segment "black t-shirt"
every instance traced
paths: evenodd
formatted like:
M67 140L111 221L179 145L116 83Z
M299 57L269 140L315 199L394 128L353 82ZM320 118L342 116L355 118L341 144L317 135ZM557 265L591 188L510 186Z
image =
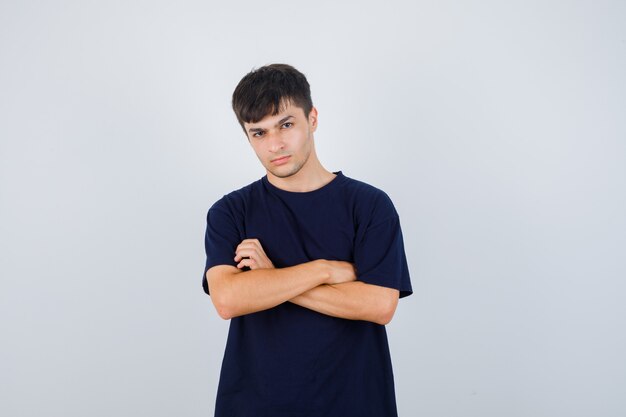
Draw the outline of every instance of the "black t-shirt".
M349 320L326 315L286 302L270 309L232 318L221 371L216 403L216 417L296 417L300 416L351 417L384 417L397 415L392 367L385 326L362 320ZM382 191L366 183L348 178L340 170L332 181L318 189L308 192L291 192L280 189L271 184L266 177L221 198L208 210L205 240L207 258L202 288L209 294L205 271L216 265L235 265L235 247L244 239L257 238L276 268L291 266L317 259L340 260L355 263L357 279L366 283L398 289L401 297L412 294L412 290L398 215L389 197Z

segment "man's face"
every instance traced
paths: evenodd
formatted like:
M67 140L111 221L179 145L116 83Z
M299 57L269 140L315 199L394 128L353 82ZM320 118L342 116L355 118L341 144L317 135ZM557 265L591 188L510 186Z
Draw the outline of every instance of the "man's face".
M313 107L307 119L302 108L288 104L280 113L274 116L267 116L257 123L243 123L251 145L259 159L268 172L279 178L289 177L299 172L308 163L313 147L313 134L317 126L317 110Z

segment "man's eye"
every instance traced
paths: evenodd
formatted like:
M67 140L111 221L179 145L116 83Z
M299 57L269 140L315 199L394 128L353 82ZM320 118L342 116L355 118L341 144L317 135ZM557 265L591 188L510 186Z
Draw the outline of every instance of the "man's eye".
M291 122L287 122L283 124L283 127L287 127L288 128L292 126L294 124Z
M257 132L253 134L253 137L259 137L264 133L262 132Z

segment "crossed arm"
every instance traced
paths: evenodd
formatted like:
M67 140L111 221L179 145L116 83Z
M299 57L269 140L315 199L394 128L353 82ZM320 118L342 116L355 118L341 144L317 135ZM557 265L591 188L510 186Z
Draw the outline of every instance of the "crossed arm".
M352 264L342 261L316 260L285 268L275 268L257 239L246 239L237 247L235 255L236 267L228 265L220 265L210 268L206 274L212 301L220 316L226 319L267 309L288 301L323 314L347 319L371 321L383 325L389 323L395 312L399 296L399 290L356 281L356 272ZM246 266L251 269L245 272L240 269Z

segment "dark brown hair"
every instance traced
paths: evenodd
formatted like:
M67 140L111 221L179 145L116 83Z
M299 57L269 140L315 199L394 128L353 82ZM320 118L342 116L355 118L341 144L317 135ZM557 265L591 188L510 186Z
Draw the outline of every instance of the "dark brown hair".
M253 70L242 78L233 93L232 106L239 123L245 131L244 123L255 123L270 115L275 115L281 112L288 103L303 109L305 117L308 117L313 105L310 92L310 86L305 76L292 66L285 64L271 64Z

